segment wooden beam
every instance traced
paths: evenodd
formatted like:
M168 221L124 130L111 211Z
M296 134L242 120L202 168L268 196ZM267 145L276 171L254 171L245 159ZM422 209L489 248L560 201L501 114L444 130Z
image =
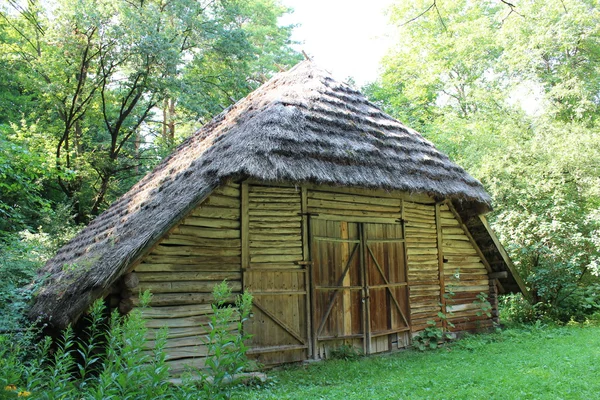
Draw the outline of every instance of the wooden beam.
M531 295L527 289L524 282L518 273L515 267L503 246L491 228L485 216L481 215L480 214L479 218L495 245L507 266L512 276L521 290L525 298L526 298L530 301L533 301Z

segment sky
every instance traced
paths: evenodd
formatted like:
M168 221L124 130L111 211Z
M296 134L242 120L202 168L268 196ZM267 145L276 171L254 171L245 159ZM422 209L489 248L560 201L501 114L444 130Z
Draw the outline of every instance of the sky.
M283 4L294 9L293 13L286 16L281 20L282 25L301 24L294 30L292 39L301 43L295 47L299 50L303 50L314 60L316 64L332 73L335 78L343 80L351 76L359 87L376 79L379 63L391 42L387 23L388 19L384 14L385 10L393 1L387 0L281 0Z

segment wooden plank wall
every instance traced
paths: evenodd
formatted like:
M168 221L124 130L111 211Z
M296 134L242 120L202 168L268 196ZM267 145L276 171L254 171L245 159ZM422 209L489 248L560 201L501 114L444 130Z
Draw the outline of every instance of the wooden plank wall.
M442 249L444 261L444 278L446 290L446 307L449 315L448 320L455 325L451 330L456 331L479 329L488 327L492 325L492 320L484 314L478 316L477 312L481 314L481 306L477 304L477 294L484 293L486 299L489 295L489 285L488 272L477 250L459 221L451 211L447 204L441 204L440 209L440 221L442 233Z
M249 184L248 188L247 203L249 264L244 273L244 286L254 297L253 318L247 326L248 332L252 334L250 354L262 364L267 365L304 360L308 357L307 312L308 291L306 285L306 267L300 262L304 259L303 230L301 211L302 195L300 187L275 187Z
M206 332L206 328L212 312L210 304L214 285L226 279L235 293L240 293L242 288L240 263L241 259L240 220L240 185L231 183L218 188L199 207L194 210L163 238L135 269L141 291L150 290L153 295L150 308L144 311L147 321L149 339L153 339L160 328L164 326L168 327L168 339L166 347L167 359L173 374L182 373L186 364L196 367L203 367L206 350L201 338Z
M408 278L410 290L411 320L411 330L414 334L428 327L428 321L435 321L438 326L442 326L441 320L438 315L441 310L441 292L438 263L437 235L435 213L435 206L432 201L428 204L404 201L404 214L406 237L408 272Z

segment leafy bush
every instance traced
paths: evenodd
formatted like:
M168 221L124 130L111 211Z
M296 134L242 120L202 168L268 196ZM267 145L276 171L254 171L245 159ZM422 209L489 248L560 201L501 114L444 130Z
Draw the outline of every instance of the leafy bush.
M338 359L347 361L354 360L358 359L364 355L362 350L354 346L347 344L343 344L331 350L329 356L333 359Z
M445 342L453 338L452 334L443 330L436 325L435 321L428 321L429 326L419 333L412 338L412 346L421 351L432 350L437 348Z
M252 295L246 292L236 297L234 308L229 302L232 295L231 289L224 280L213 289L214 301L212 305L213 315L209 324L209 332L206 338L206 344L208 351L206 362L207 371L199 371L205 398L214 399L230 398L231 384L235 383L240 374L249 367L250 363L246 355L247 348L244 342L252 337L243 330L243 323L249 319L252 306ZM234 324L235 329L231 330Z
M166 341L166 331L159 335L153 350L146 350L146 330L140 310L134 310L127 317L121 317L116 310L106 321L106 310L102 300L97 300L91 308L85 335L76 337L72 327L67 328L62 334L51 351L53 343L49 336L36 343L34 333L28 335L20 333L0 337L0 385L4 390L2 394L6 397L16 397L25 392L35 397L42 396L51 399L82 398L99 399L133 399L164 398L169 389L168 374L163 348ZM141 299L146 303L150 296L146 292Z

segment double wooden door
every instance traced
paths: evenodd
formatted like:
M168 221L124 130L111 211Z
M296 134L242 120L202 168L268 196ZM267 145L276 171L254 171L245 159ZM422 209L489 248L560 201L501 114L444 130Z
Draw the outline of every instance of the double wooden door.
M313 218L311 222L311 247L312 269L311 273L312 307L312 328L313 352L318 353L334 340L337 346L340 340L353 344L362 344L365 353L388 350L398 333L409 331L409 319L408 292L403 229L401 224L388 224L335 221Z

